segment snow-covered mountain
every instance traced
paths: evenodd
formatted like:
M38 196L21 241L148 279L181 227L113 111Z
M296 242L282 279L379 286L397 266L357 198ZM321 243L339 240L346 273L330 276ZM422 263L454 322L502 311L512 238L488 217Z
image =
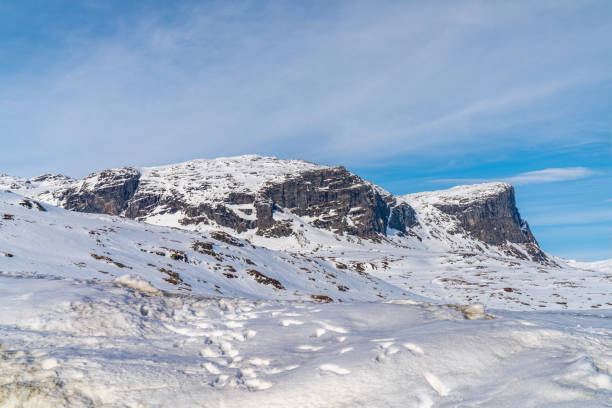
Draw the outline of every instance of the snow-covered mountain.
M225 228L231 233L268 238L309 236L313 229L377 241L386 236L395 235L414 238L406 241L445 240L449 247L471 247L466 240L452 239L453 235L471 236L485 243L503 246L508 243L522 244L531 248L532 260L546 263L546 256L539 250L526 222L521 219L514 200L514 192L510 184L498 183L459 187L451 190L396 197L340 167L326 167L298 160L284 160L250 155L212 160L198 160L162 167L113 169L93 174L81 180L71 180L61 176L43 176L30 180L7 179L3 184L15 191L36 196L41 200L76 211L117 215L159 225L171 226L194 230ZM304 242L296 241L296 247L305 247Z
M254 156L199 160L164 167L111 169L77 180L55 174L29 179L0 175L0 407L78 406L203 406L223 407L472 406L606 406L612 403L612 385L611 264L568 261L544 253L517 208L512 186L502 183L480 184L398 197L340 167Z
M602 308L609 302L610 280L586 264L570 263L547 254L541 250L527 223L519 214L512 186L505 183L490 183L457 187L447 190L396 196L340 167L329 167L298 160L286 160L250 155L212 160L197 160L161 167L111 169L77 180L57 175L47 175L28 180L5 176L0 178L0 187L42 202L81 212L105 214L203 234L225 234L270 250L285 257L308 257L332 267L334 276L338 273L377 278L405 293L412 293L441 301L478 302L497 307L517 309L564 308ZM331 291L330 298L341 299L344 294ZM187 250L191 244L187 243L180 250Z

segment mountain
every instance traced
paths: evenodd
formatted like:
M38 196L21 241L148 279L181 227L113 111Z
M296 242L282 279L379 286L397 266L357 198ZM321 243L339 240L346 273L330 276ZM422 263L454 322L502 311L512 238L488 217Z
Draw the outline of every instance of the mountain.
M340 167L323 166L299 160L286 160L250 155L210 160L196 160L168 166L141 168L129 167L107 170L76 180L60 175L46 175L28 180L5 176L0 178L0 186L35 200L79 212L105 214L205 235L207 239L223 236L247 246L254 245L259 251L268 250L277 259L307 258L311 262L324 264L323 270L331 276L349 275L366 282L341 282L334 279L325 288L325 296L336 300L373 296L387 298L401 292L449 302L481 303L494 307L517 309L561 308L597 308L605 306L610 282L594 269L566 262L541 250L526 221L522 219L517 208L513 186L505 183L491 183L457 187L447 190L396 196ZM275 279L293 281L296 267L284 267L267 272ZM302 296L316 293L302 284L293 286L287 283L283 298L296 291ZM183 243L177 250L189 252L195 238L186 236L176 240ZM225 279L222 286L229 293L237 293ZM394 290L380 290L383 282ZM245 265L231 265L239 270L245 269ZM587 296L584 287L593 289Z
M259 236L282 237L293 235L297 229L288 218L278 215L285 210L298 217L309 217L308 225L337 233L370 238L386 234L389 221L400 230L404 230L415 222L413 213L405 204L397 203L394 197L340 167L333 168L296 160L291 161L255 156L244 156L235 158L192 161L175 165L140 169L130 167L103 171L89 176L82 180L67 180L54 186L44 184L52 189L41 196L46 200L71 210L119 215L143 221L195 229L207 224L229 228L238 233L253 231ZM23 183L24 187L43 186L36 179Z
M285 160L256 156L242 156L212 160L197 160L169 166L145 168L126 167L94 173L81 180L71 180L61 176L43 176L17 184L15 179L3 182L17 192L28 193L32 188L39 199L74 211L117 215L150 223L193 230L224 229L234 234L246 234L250 237L277 238L307 236L314 231L329 231L338 236L362 238L378 243L390 236L404 237L406 242L433 240L447 241L450 247L474 248L474 243L509 248L516 244L526 249L532 261L546 263L551 261L540 249L527 224L521 217L516 206L513 187L504 183L493 183L473 186L464 186L448 190L397 197L351 173L342 167L328 167L297 160ZM453 234L463 239L452 239ZM515 256L524 257L522 252Z
M612 393L612 327L610 262L588 263L564 260L544 253L518 211L512 186L500 182L397 197L341 168L252 156L197 161L161 167L111 169L77 180L62 175L45 175L31 179L0 175L0 407L122 407L203 406L243 407L452 406L608 406Z

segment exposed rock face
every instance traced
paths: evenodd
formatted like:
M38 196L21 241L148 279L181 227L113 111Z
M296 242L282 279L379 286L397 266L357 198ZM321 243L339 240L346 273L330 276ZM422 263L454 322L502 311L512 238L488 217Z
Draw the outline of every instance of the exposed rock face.
M106 170L96 174L92 174L76 185L57 192L56 198L60 200L64 208L82 212L101 213L113 215L119 215L128 207L130 199L134 196L139 184L140 172L133 168L127 167L118 169Z
M389 227L397 230L403 233L406 233L408 228L415 226L418 222L414 209L405 203L401 203L394 207L391 212L391 216L389 222Z
M435 204L435 207L446 213L455 217L460 221L462 227L473 236L488 244L498 245L503 244L507 241L514 243L537 243L532 234L526 221L522 220L516 206L514 188L509 185L504 189L496 194L459 204Z
M58 183L67 182L71 180L69 177L59 174L50 174L48 173L32 178L31 181L27 181L26 183L32 183L30 182L39 183Z
M312 223L316 227L362 237L373 237L378 234L386 234L387 222L391 210L381 195L361 179L341 166L334 168L309 171L291 178L282 183L267 186L260 194L272 203L257 209L258 220L261 220L259 228L270 227L271 217L271 211L276 207L287 209L299 216L315 217Z
M195 203L185 194L172 187L163 189L149 188L151 181L143 178L136 169L128 168L109 170L90 176L81 182L56 193L56 197L65 208L77 211L121 215L135 219L143 219L154 214L159 215L181 213L179 222L183 225L204 224L214 224L232 229L239 233L255 229L259 235L274 237L288 236L294 233L291 220L275 219L274 214L288 212L301 217L307 217L313 226L339 233L374 239L386 234L388 226L403 232L417 223L415 211L406 203L398 204L393 196L381 194L377 189L342 167L324 168L297 173L277 182L267 182L258 191L250 192L231 191L220 200ZM205 191L207 187L200 184L200 189Z
M483 194L457 200L455 196L446 202L442 201L432 205L436 208L458 220L461 227L472 236L485 243L502 247L509 255L523 259L530 259L535 262L551 265L556 264L540 248L526 221L522 219L516 205L514 188L510 184L498 183L489 191ZM526 254L507 244L508 243L520 244Z
M201 205L197 208L191 208L184 213L188 216L182 222L188 223L203 222L202 215L219 224L241 232L251 229L257 229L257 234L275 237L289 236L293 231L289 222L274 220L274 213L288 211L300 217L313 217L312 225L341 234L347 234L367 238L372 238L385 234L391 208L386 201L396 202L390 197L384 197L368 184L341 166L308 171L292 176L279 183L269 183L255 194L231 192L225 199L226 203L235 205L252 204L256 215L255 220L245 219L239 214L221 205L214 207ZM416 223L415 212L406 204L402 204L396 212L393 220L398 230L404 231Z
M219 225L230 228L239 233L244 232L255 227L256 223L252 220L245 219L230 209L220 204L214 206L206 203L201 204L197 206L191 206L187 203L181 202L180 204L182 208L176 208L176 210L183 209L186 217L180 220L181 224L185 225L201 223L210 223L211 221Z

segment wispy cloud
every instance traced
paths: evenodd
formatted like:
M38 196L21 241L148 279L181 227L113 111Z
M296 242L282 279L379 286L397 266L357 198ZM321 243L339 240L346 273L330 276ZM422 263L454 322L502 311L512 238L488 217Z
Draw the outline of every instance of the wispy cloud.
M569 167L565 168L550 168L539 170L520 173L514 176L498 178L451 178L434 180L438 183L471 184L498 181L503 181L511 184L518 185L558 182L576 180L592 176L597 173L590 169L585 167Z
M545 183L575 180L585 178L593 175L596 172L584 167L569 167L567 168L551 168L540 170L521 173L515 176L504 179L509 183L518 185L525 184Z
M52 44L65 44L37 57L36 63L14 75L0 75L0 128L12 146L3 146L0 156L1 163L13 163L17 151L46 171L53 167L49 162L73 167L57 169L77 175L95 168L124 164L151 164L192 158L257 152L334 163L362 163L411 153L413 157L495 151L509 148L560 145L575 139L568 131L538 131L554 122L558 128L577 130L564 124L587 108L584 99L559 97L611 79L612 51L612 22L604 17L608 2L541 1L489 2L470 0L463 2L325 2L325 7L279 2L204 3L144 11L103 34L56 29L56 36L65 38ZM63 155L73 158L68 162L58 157Z

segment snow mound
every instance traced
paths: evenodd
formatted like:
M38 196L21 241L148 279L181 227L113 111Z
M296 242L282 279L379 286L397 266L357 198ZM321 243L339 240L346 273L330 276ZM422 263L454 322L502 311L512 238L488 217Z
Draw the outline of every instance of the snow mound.
M484 305L480 304L469 304L471 305L463 306L459 307L459 309L464 315L466 319L471 320L479 319L483 318L487 318L489 316L485 312Z
M115 279L114 282L116 285L133 289L142 293L154 296L161 296L162 292L150 283L139 276L135 275L126 274Z
M607 260L598 261L590 262L585 262L574 260L568 260L567 263L572 266L579 268L587 269L601 272L605 272L609 273L612 272L612 258Z

